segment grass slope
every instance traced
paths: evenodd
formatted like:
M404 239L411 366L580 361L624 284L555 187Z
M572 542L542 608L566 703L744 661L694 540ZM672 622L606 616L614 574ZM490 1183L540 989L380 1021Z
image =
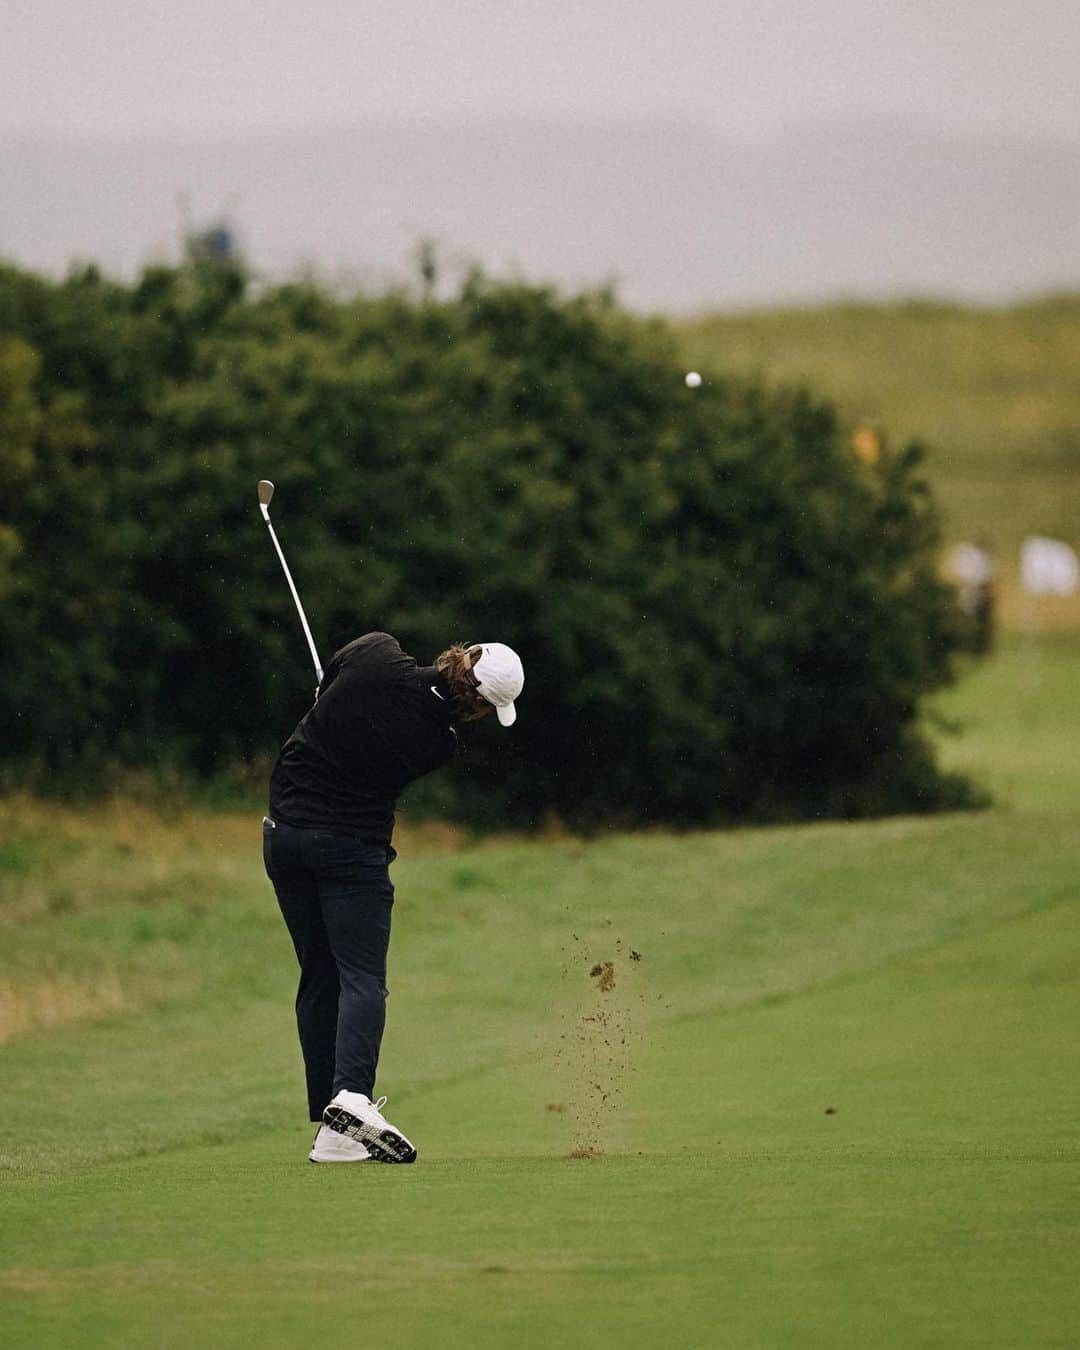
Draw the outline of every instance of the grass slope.
M1080 744L1073 641L1038 650L1010 649L942 701L942 713L971 726L949 756L997 776L1003 805L977 815L696 835L477 844L433 852L403 839L382 1088L422 1151L416 1168L312 1168L291 1022L292 958L258 862L258 819L188 815L166 822L134 807L76 815L10 799L0 815L3 951L0 1341L11 1346L288 1346L353 1335L391 1347L621 1345L769 1347L1073 1345L1080 1302L1074 1273L1080 1249L1080 1054L1076 1010L1080 784L1073 769ZM1033 718L1046 763L1019 753Z
M762 375L779 382L805 382L835 401L851 425L864 421L879 426L895 445L916 438L930 448L928 471L942 505L949 539L987 538L1001 554L1007 581L1014 578L1018 545L1027 534L1047 534L1079 545L1076 505L1080 498L1080 395L1074 373L1080 364L1080 295L1063 295L998 310L919 302L890 305L856 304L707 316L678 326L688 367ZM1009 588L1010 621L1029 627L1039 616L1024 612ZM1080 609L1070 608L1066 617L1075 629Z

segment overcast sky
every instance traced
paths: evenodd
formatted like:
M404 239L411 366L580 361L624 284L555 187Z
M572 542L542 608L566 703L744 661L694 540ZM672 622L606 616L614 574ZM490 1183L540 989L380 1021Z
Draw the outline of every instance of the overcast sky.
M580 0L571 5L531 0L171 0L0 0L0 133L133 138L160 131L210 133L348 124L368 117L533 114L591 120L690 117L730 136L755 137L810 120L886 117L946 130L1048 134L1075 140L1080 133L1080 24L1077 0Z

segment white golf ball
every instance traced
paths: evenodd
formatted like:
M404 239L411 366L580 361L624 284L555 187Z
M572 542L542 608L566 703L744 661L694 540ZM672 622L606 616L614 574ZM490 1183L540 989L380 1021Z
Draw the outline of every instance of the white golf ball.
M695 371L689 371L685 377L685 382L688 388L696 388L700 386L702 381L701 375Z

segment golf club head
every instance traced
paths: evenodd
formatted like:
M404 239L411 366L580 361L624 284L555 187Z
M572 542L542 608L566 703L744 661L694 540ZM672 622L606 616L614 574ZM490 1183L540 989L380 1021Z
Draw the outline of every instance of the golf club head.
M274 492L274 484L268 480L260 480L257 487L259 504L263 506L269 506Z

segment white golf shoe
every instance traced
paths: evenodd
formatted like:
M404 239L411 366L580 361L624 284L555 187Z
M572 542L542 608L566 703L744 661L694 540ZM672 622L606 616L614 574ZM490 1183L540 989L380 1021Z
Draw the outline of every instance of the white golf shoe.
M387 1163L413 1163L418 1152L408 1139L382 1116L381 1109L387 1099L383 1097L374 1103L365 1095L343 1089L336 1095L323 1113L324 1124L337 1133L362 1144L376 1161Z
M308 1160L315 1163L351 1163L371 1160L371 1155L365 1146L356 1140L333 1131L324 1124L319 1129L314 1139Z

